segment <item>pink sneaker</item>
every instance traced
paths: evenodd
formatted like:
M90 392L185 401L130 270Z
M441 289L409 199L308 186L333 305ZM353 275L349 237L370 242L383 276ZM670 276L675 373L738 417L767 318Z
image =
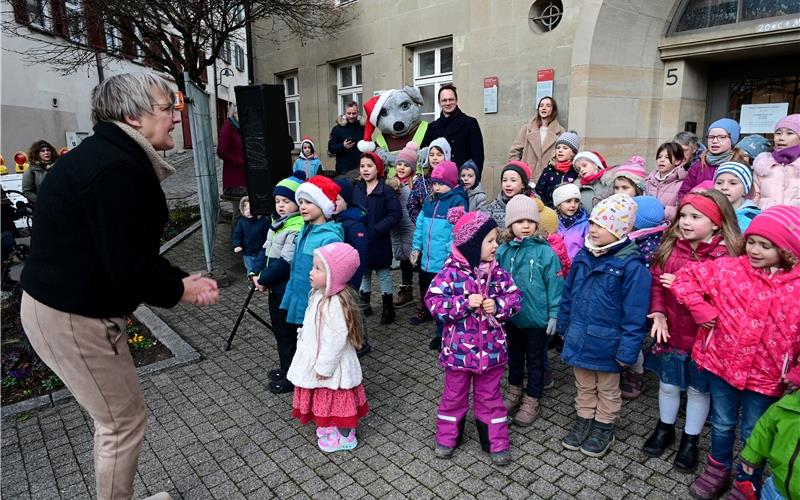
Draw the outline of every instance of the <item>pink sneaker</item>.
M342 436L338 429L335 429L332 433L318 440L318 445L320 449L326 452L331 452L351 450L357 446L357 442L355 429L351 429L350 434L346 437Z
M336 431L336 427L317 427L316 432L316 434L318 438L322 438L327 436L333 432Z

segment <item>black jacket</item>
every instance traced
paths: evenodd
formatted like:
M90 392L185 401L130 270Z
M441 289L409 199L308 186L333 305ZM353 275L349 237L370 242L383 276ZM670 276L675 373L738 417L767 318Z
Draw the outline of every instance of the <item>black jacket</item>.
M361 208L354 206L348 208L339 214L335 216L334 220L342 225L344 232L344 242L356 249L359 255L360 265L348 283L355 290L359 290L368 256L368 244L365 223L366 218L365 213Z
M357 121L353 123L348 123L344 120L340 118L332 129L330 135L328 145L328 151L336 156L336 170L337 174L342 174L358 167L358 164L361 153L357 147L358 141L363 139L364 131L364 126ZM344 147L344 140L348 138L353 139L354 145L349 150Z
M368 196L366 192L366 183L362 180L357 183L353 192L353 205L367 208L365 224L367 232L368 252L364 268L374 270L389 268L391 264L393 256L391 241L391 232L400 221L402 213L396 191L385 184L384 179L379 179L378 184Z
M476 119L465 114L457 107L452 115L446 117L442 114L439 118L430 124L427 131L421 147L426 147L434 140L440 137L446 137L451 147L451 160L460 167L468 160L472 159L482 173L484 158L484 151L482 134L478 123Z
M35 299L60 311L98 318L118 317L131 313L143 302L159 307L171 307L177 304L183 293L182 278L188 275L159 255L160 237L169 216L164 194L152 165L142 148L122 130L112 123L100 122L94 128L95 133L59 161L59 168L50 172L39 193L30 253L20 279L23 289Z

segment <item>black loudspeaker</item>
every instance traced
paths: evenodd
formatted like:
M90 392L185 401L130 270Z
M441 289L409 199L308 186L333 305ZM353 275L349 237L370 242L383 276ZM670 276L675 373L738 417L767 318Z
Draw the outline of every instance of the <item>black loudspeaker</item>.
M274 210L274 199L272 193L277 182L291 175L292 164L291 159L291 149L293 145L288 133L288 123L283 85L260 84L247 86L236 86L235 90L241 134L243 144L247 185L251 212L256 215L270 215Z

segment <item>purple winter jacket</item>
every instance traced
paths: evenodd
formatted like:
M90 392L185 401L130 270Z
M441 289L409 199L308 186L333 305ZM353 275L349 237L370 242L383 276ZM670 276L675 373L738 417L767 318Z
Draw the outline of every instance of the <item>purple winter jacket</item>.
M439 357L440 364L444 367L481 373L493 367L505 365L508 361L506 335L501 323L507 321L520 311L522 295L509 273L493 260L488 271L488 280L477 276L478 271L472 269L456 248L452 246L452 253L432 282L425 296L425 303L434 317L444 323L442 350ZM472 293L496 300L496 312L491 317L481 309L470 309L468 298Z
M689 169L678 192L678 204L680 204L680 200L695 187L705 181L713 181L716 170L718 165L706 163L706 155L704 154L701 158L693 163Z
M588 231L589 222L587 211L582 209L582 215L573 225L568 228L564 227L561 217L559 215L558 228L558 234L562 235L569 259L572 261L579 251L584 247L585 237Z

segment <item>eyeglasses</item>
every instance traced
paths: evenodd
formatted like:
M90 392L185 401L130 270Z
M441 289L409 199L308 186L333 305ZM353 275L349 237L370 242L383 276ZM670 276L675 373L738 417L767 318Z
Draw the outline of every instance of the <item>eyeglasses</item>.
M456 99L454 98L442 98L444 99L440 99L440 103L445 103L456 102Z
M168 112L171 114L177 111L183 111L185 104L185 100L184 95L181 91L176 91L172 93L172 99L173 99L171 103L155 103L151 105L154 107L158 107L161 111Z
M730 139L730 135L709 135L705 138L709 143L715 141L720 142L726 139Z

